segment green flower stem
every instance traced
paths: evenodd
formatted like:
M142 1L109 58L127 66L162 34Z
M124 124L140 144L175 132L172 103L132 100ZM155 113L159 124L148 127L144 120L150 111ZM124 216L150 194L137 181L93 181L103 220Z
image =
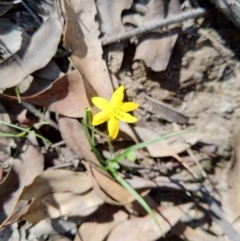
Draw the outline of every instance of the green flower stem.
M115 179L118 182L131 194L133 195L133 196L138 202L152 218L153 219L160 230L162 234L163 237L165 237L164 233L157 219L155 214L154 214L152 210L146 202L131 186L121 177L120 177L114 169L108 167L107 169L109 172Z
M18 103L21 104L22 103L19 91L19 88L17 84L14 88L15 93L17 97Z
M168 134L165 135L161 137L157 138L156 139L144 142L134 145L128 148L120 154L118 155L113 159L107 161L117 162L124 158L131 152L135 151L142 148L146 147L151 144L153 144L162 140L164 140L170 137L178 135L185 134L193 132L188 130L186 131L181 131L175 132Z
M84 115L84 119L83 119L86 126L90 129L91 129L92 133L91 134L92 142L94 146L94 132L95 132L99 135L105 138L108 144L109 149L110 153L110 156L114 155L113 154L113 147L111 141L111 137L98 130L93 126L91 125L92 119L92 111L90 109L86 108L85 111Z
M85 120L83 118L82 122L81 122L86 135L89 142L92 150L95 155L102 165L105 166L105 161L101 155L96 148L94 144L94 142L92 142L92 138L89 132L88 127L86 124Z
M153 219L159 228L161 232L163 237L164 237L164 233L155 215L147 203L123 178L119 176L116 170L117 169L116 162L120 161L122 159L131 152L140 149L149 145L168 138L177 135L189 133L192 131L181 131L168 134L153 140L137 144L128 148L122 153L117 156L113 159L109 158L108 160L104 160L104 159L101 155L96 148L94 144L94 138L93 140L94 131L99 134L91 124L91 120L92 116L91 114L91 110L87 109L85 109L84 117L82 121L82 125L83 127L91 147L93 152L100 162L102 166L102 171L103 169L106 171L114 177L117 182L121 185L131 194ZM90 136L89 129L93 130L92 131ZM111 143L111 138L107 138L107 139ZM104 134L100 132L100 136ZM111 144L110 145L109 143L109 148L111 145Z

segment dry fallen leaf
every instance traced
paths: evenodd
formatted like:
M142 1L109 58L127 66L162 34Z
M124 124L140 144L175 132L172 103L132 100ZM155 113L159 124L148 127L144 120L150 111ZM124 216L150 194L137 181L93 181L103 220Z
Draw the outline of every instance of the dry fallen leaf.
M191 169L188 165L187 163L183 162L182 158L177 153L181 153L186 150L190 147L189 144L186 143L183 138L175 136L167 139L166 140L162 140L156 143L149 145L146 147L151 157L166 157L170 156L173 157L183 165L188 171L190 173L196 178L197 178L197 176ZM153 140L160 137L161 136L159 136L153 132L147 129L138 127L134 127L135 131L142 141L148 141Z
M125 221L119 224L108 236L107 241L118 241L122 240L129 241L135 240L142 241L152 241L156 240L161 237L161 233L158 227L154 221L151 216L147 215L146 217L141 218L137 218ZM178 222L182 215L187 212L193 204L189 203L190 204L186 204L167 208L160 212L160 214L155 212L156 217L160 224L164 234L166 234L171 228L173 226Z
M88 99L87 99L86 95L81 76L79 75L77 69L68 73L56 80L52 84L50 88L50 86L46 89L40 92L30 96L20 96L23 101L34 103L47 108L51 111L71 117L83 117L85 107L89 107ZM4 94L0 94L3 98L13 100L17 100L17 97Z
M101 31L108 36L125 32L125 30L123 24L121 20L121 17L123 10L129 9L131 7L133 0L112 1L110 2L107 0L97 0L97 6L101 19Z
M1 71L0 72L0 87L1 89L12 87L18 84L26 77L33 72L44 67L50 60L56 52L62 33L63 29L63 25L58 15L58 11L54 11L48 19L42 25L31 38L29 36L26 40L27 43L23 44L21 49L17 53L0 64Z
M142 59L145 63L147 67L149 67L155 71L162 71L166 69L171 55L171 53L177 39L178 35L180 29L175 27L170 31L165 33L160 30L155 30L154 32L148 33L144 35L139 38L139 43L136 49L136 53L135 54L134 59ZM179 0L172 0L168 2L156 0L153 0L149 2L146 14L144 18L142 26L148 22L158 21L172 15L177 14L181 12L181 5Z
M126 32L125 31L121 18L123 10L129 9L131 6L133 1L131 0L114 1L102 0L97 0L97 6L100 17L101 23L101 31L104 35L104 37L110 36L122 33ZM122 62L124 54L124 43L122 42L118 42L120 43L116 43L106 46L104 52L107 53L108 59L108 66L112 73L114 73L118 72L122 64Z
M113 92L113 89L111 81L105 61L101 58L103 53L101 43L99 39L99 24L95 20L95 16L97 15L97 11L95 1L91 0L65 0L64 3L65 10L67 17L67 23L64 35L64 44L66 49L71 49L72 53L70 59L73 64L82 76L84 85L89 97L92 97L98 95L109 100Z
M67 216L82 215L86 216L95 211L98 206L104 202L92 191L92 184L89 175L85 172L75 172L64 170L54 170L50 169L43 172L38 176L35 179L30 185L24 188L18 202L28 203L30 199L33 200L26 213L22 213L21 219L26 219L33 224L49 217L56 218L63 214ZM13 214L14 214L18 211L14 209ZM82 208L78 207L82 204Z
M92 163L96 164L97 166L101 166L98 160L91 150L91 148L85 133L81 125L78 120L65 117L59 117L59 128L61 132L63 138L68 146L81 158L83 158L91 164ZM130 202L134 200L133 196L120 185L114 181L112 177L106 172L102 171L98 169L93 165L93 169L86 163L85 165L88 170L90 175L91 175L94 188L98 195L105 201L112 204L118 205L122 205Z
M75 237L74 241L103 241L111 231L114 228L120 223L124 221L128 218L128 214L119 208L114 206L107 205L103 205L96 213L93 217L80 225L79 230Z
M175 154L178 154L185 151L190 147L184 140L184 139L177 137L172 137L165 140L162 140L153 144L149 145L146 147L151 157L162 157L175 156ZM152 131L144 128L138 127L134 127L134 129L142 141L148 141L156 139L161 137Z
M24 188L24 190L20 198L26 200L30 199L33 197L38 198L52 192L71 192L75 194L81 194L89 191L92 187L91 180L89 176L86 172L74 172L66 170L54 170L50 169L43 172L39 176L35 178L34 182L30 185Z
M93 168L91 168L88 164L88 167L85 165L88 169L91 174L92 174L92 178L93 186L97 194L107 203L115 205L124 205L129 203L135 200L135 198L124 188L114 180L110 177L108 177L105 173L105 175Z
M187 225L180 221L172 228L171 233L176 235L183 239L190 241L200 241L205 240L218 241L220 237L217 237L212 235L200 228L193 229L193 228Z
M35 224L44 219L49 217L52 219L58 218L62 216L71 217L78 216L85 217L90 215L97 210L98 206L104 202L92 189L91 191L84 193L81 195L70 192L61 192L49 193L35 200L25 215L22 216L22 218L28 220L30 223ZM76 186L76 182L74 185Z
M13 165L7 177L4 182L0 186L0 194L1 192L0 201L0 205L2 208L0 211L0 223L4 224L5 220L11 216L14 208L24 187L32 183L35 177L41 173L43 169L43 156L37 149L30 145L24 145L20 151L18 158L13 160ZM26 205L29 203L25 203Z

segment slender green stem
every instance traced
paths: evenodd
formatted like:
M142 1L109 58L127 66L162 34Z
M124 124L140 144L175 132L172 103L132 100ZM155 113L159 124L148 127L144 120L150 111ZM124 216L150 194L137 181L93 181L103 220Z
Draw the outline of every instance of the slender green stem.
M82 122L81 122L84 129L86 135L90 144L92 150L95 155L102 165L105 166L105 161L101 155L96 148L93 142L92 143L92 139L87 126L83 118Z
M118 155L113 159L112 160L113 162L117 162L124 158L128 153L142 148L146 147L151 144L153 144L157 142L168 138L176 135L185 134L192 132L193 131L177 131L179 132L174 132L163 136L156 139L140 143L132 146L128 148L120 154Z
M115 170L109 167L107 169L111 175L115 178L115 180L119 182L129 193L133 195L133 196L138 202L152 218L155 222L159 228L161 232L163 237L164 237L164 233L157 219L155 214L154 214L152 210L143 198L127 183L123 178L119 176Z
M18 100L18 103L21 104L22 103L19 91L19 88L17 84L14 88L14 90Z
M105 138L108 144L109 149L110 153L110 157L112 157L113 153L113 147L112 145L110 136L109 136L106 134L98 130L93 126L92 127L91 121L92 123L92 113L90 109L86 108L85 110L84 119L85 124L88 128L92 130L92 141L94 144L94 132L95 132L99 135Z

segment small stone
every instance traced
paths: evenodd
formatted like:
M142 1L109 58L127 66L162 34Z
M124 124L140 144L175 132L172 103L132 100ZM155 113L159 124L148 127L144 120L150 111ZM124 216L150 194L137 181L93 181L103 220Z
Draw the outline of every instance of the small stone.
M134 62L132 65L132 69L134 70L138 68L139 67L139 63L138 62Z
M232 104L227 102L228 103L223 103L225 104L221 106L220 111L220 112L222 115L227 114L232 114L234 112L234 108L233 108Z
M126 74L128 76L132 76L132 73L129 71L127 71Z

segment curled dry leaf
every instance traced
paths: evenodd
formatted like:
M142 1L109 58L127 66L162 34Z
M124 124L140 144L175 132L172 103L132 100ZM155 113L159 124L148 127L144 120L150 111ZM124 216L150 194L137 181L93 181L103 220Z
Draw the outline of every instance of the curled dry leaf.
M149 67L155 71L162 71L166 69L171 55L171 53L177 39L179 31L179 27L175 28L170 31L171 32L165 33L161 32L161 30L155 30L155 31L142 36L139 39L139 43L137 47L134 59L142 59L145 63L147 67ZM147 11L145 16L143 22L142 26L148 22L158 21L174 14L177 14L181 12L181 5L179 0L173 0L166 2L157 0L153 0L149 2Z
M108 177L105 173L105 175L100 172L96 169L93 168L86 164L85 165L89 172L92 176L92 180L94 188L96 192L105 202L110 204L117 205L124 205L131 202L135 200L135 199L129 192L110 177Z
M29 102L43 106L47 108L51 111L71 117L83 117L85 107L90 107L86 96L85 89L83 85L82 79L77 70L75 70L66 74L53 82L52 86L41 92L30 96L20 96L23 101ZM1 97L12 100L17 100L17 97L4 94L0 94Z
M142 241L152 241L156 240L161 237L161 233L158 227L154 221L151 216L147 215L146 217L141 218L137 218L125 221L119 224L110 234L107 239L107 241L118 241L122 240L129 241L135 240ZM167 208L162 211L159 211L160 213L155 212L156 217L160 224L164 234L166 234L171 228L173 226L177 223L183 214L187 212L191 208L193 204L189 203L190 204L186 204Z
M55 53L57 49L61 36L63 29L63 25L58 15L58 11L55 10L49 18L42 25L31 38L29 36L26 40L26 44L22 44L22 47L17 53L0 64L1 71L0 74L0 88L7 88L12 87L18 84L26 77L33 72L44 67L50 60Z
M63 139L66 143L67 146L72 149L79 158L85 158L85 160L90 160L97 165L101 165L100 164L96 157L91 150L91 148L84 130L82 126L79 121L75 119L62 116L60 116L59 119L58 124L59 122L59 128Z
M71 49L72 53L70 59L73 64L82 76L84 84L89 97L92 97L98 95L105 98L110 99L113 92L113 89L111 81L105 61L102 58L103 51L102 50L101 42L98 37L100 33L99 32L99 24L95 21L95 17L97 13L96 5L94 0L65 0L64 3L65 10L67 17L67 23L64 35L64 44L66 49Z
M14 214L13 210L17 203L22 192L24 187L32 183L36 176L37 176L41 173L43 169L43 165L44 161L43 156L37 149L30 145L24 145L20 151L18 158L13 160L13 165L7 177L4 182L0 186L0 194L1 192L0 201L0 205L2 208L0 211L0 223L1 223L0 227L3 227L5 222ZM27 206L29 202L25 202L22 208L24 209L25 205ZM17 213L21 212L19 208L17 208Z

